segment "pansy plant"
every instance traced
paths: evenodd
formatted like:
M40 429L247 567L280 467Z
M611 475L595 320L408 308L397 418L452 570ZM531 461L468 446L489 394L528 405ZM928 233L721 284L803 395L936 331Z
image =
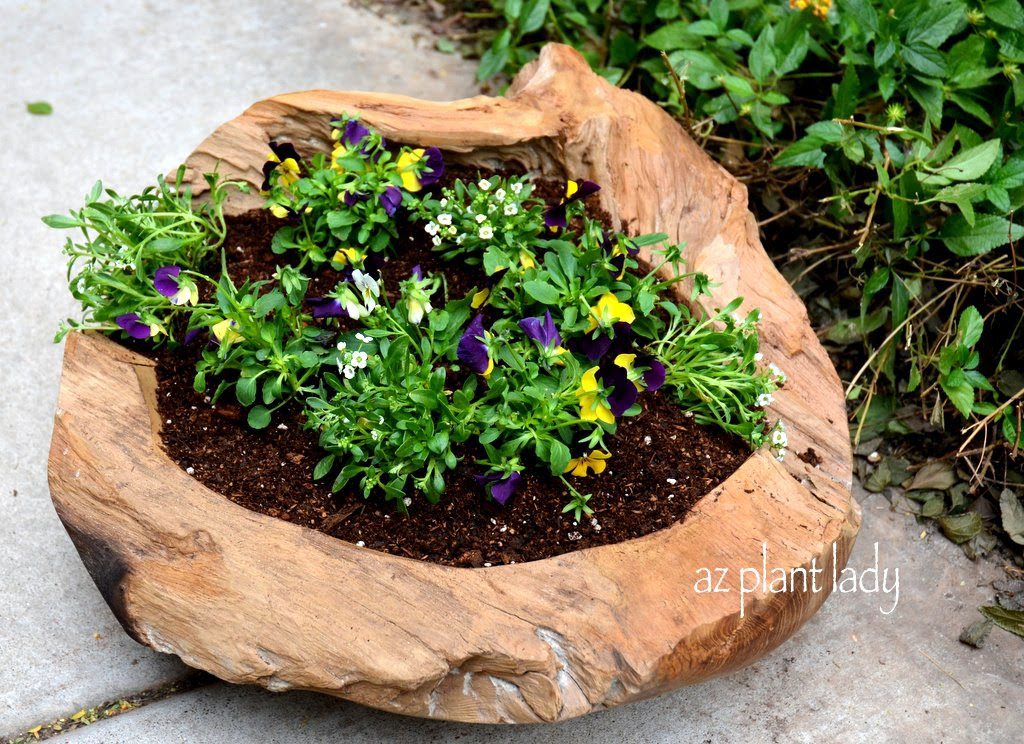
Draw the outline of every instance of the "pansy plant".
M358 119L343 115L330 123L332 149L305 158L291 142L273 140L263 166L265 206L282 223L271 244L283 261L271 279L234 284L222 252L219 278L211 278L211 255L226 235L221 209L227 185L209 175L210 201L194 207L181 179L125 199L96 185L83 211L45 220L54 227L81 229L85 242L68 241L73 291L86 309L86 319L68 326L98 328L141 342L169 338L203 345L194 384L216 404L230 390L254 428L267 427L275 410L290 403L302 406L307 426L316 431L326 454L314 469L316 478L330 477L334 488L355 487L368 497L379 493L405 513L417 491L433 502L441 498L451 469L469 467L484 497L505 505L539 469L562 481L570 499L564 510L578 520L595 510L585 486L603 475L617 456L614 437L621 419L641 413L651 395L662 389L699 422L718 425L781 458L788 444L785 426L766 417L785 374L758 354L757 313L738 317L739 301L711 312L699 305L711 283L706 275L682 271L681 249L661 234L626 236L587 216L585 202L601 188L587 179L571 179L549 204L535 197L529 178L494 176L438 187L445 165L437 148L393 147ZM395 248L399 218L424 231L440 257L480 267L486 279L464 297L444 297L444 278L415 266L387 288L379 270ZM678 301L672 285L686 279L693 285L689 304Z
M264 192L268 209L285 222L272 241L272 249L278 253L296 249L301 254L300 265L310 262L317 265L330 261L335 268L362 267L369 254L389 252L397 235L395 221L400 210L417 201L414 194L437 182L444 173L443 157L437 148L390 148L383 138L356 119L343 115L330 123L334 147L329 155L319 153L308 159L301 158L290 143L272 142L265 167Z

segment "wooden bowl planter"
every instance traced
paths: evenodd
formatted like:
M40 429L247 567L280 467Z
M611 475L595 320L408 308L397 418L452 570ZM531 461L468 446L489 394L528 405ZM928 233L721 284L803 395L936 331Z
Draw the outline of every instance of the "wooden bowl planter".
M787 569L820 565L831 577L834 544L840 569L850 553L860 522L860 509L851 497L851 453L840 381L807 321L805 308L763 252L743 186L712 162L670 117L648 100L603 82L569 47L551 45L517 77L507 96L436 103L389 95L317 91L280 96L258 103L208 137L186 161L198 193L203 172L211 170L258 185L268 139L290 139L305 153L329 148L328 120L341 112L357 114L391 141L443 148L461 162L491 167L505 163L554 177L585 177L602 184L601 201L616 223L635 232L664 232L685 243L689 266L717 280L716 302L743 295L747 306L763 309L762 348L790 377L770 411L788 425L791 453L783 464L757 451L733 476L702 499L684 522L641 538L524 564L477 569L452 568L383 554L241 508L188 476L161 450L153 363L98 335L69 336L49 465L50 488L58 512L100 590L130 636L230 682L260 684L272 690L311 689L397 713L461 721L524 723L565 719L698 682L745 665L783 642L820 607L827 591L753 592L739 617L739 568L762 566L762 544L767 545L769 565ZM698 568L730 568L722 585L731 593L697 594ZM238 213L261 203L256 193L231 197L227 212Z

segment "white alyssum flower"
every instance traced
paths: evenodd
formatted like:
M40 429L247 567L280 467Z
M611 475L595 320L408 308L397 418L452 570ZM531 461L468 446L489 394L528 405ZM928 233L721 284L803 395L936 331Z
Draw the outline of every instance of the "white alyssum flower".
M754 361L756 362L760 362L762 361L764 357L763 353L759 352L756 352L754 356Z
M368 354L363 351L356 351L351 354L350 360L350 364L357 369L362 369L367 366L368 358Z
M346 379L354 379L356 372L355 368L350 365L344 365L341 369L342 373Z
M478 234L481 239L488 240L493 237L493 228L489 225L483 225L480 229Z
M475 216L476 223L480 223L484 222L487 218L485 214L479 214Z
M477 184L480 189L485 191L489 190L492 184L489 180L485 179L481 179Z
M523 185L521 182L512 183L510 187L513 193L518 195L522 191Z
M347 347L347 345L345 341L339 341L336 346L337 350L341 352L345 351ZM357 339L359 337L358 333L357 335Z
M355 335L356 339L364 343L370 343L373 339L369 336L358 331Z
M515 216L518 212L518 206L515 204L507 204L504 208L504 214L507 216Z
M375 430L371 430L370 434L373 441L378 441L380 436L379 432Z
M787 378L784 372L773 362L769 364L769 370L774 376L780 384L784 384Z
M771 443L774 447L784 447L788 445L788 436L784 424L780 421L778 421L772 431L770 439Z
M771 394L766 392L759 395L756 400L756 405L760 407L765 407L770 405L774 402L774 398Z
M440 237L438 236L434 236L431 240L432 245L436 247L441 245L442 241Z
M443 213L438 215L436 219L438 224L444 226L448 226L452 224L452 215L447 213Z
M501 201L505 200L507 194L504 189L498 188L494 194L495 198Z
M436 235L440 229L437 223L432 222L428 222L424 228L428 235Z
M458 229L454 226L450 226L447 231L447 234L453 236L458 234Z
M439 203L441 208L445 208L448 204L449 202L447 198L446 197L441 199Z

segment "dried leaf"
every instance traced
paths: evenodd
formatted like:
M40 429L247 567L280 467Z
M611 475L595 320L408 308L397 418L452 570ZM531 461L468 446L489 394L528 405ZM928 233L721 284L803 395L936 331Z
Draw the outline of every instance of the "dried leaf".
M961 515L949 515L940 517L938 521L941 528L946 537L956 544L961 544L970 540L980 533L983 525L980 515L974 512L969 512Z
M1019 497L1010 489L1004 489L1000 495L1000 506L1002 525L1010 539L1017 544L1024 545L1024 508Z
M963 628L959 638L960 642L978 649L982 648L994 623L987 618L983 618Z
M889 486L892 481L888 459L883 459L875 468L874 470L864 483L865 488L869 491L875 493L879 493Z
M907 490L915 490L928 489L935 490L945 490L953 486L957 480L952 466L946 461L933 460L925 463L917 472Z

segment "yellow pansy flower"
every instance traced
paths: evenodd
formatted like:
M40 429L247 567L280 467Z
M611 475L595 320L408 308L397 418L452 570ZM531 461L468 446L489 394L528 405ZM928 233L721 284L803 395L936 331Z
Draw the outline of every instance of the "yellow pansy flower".
M423 148L417 148L400 153L397 162L397 166L402 180L402 184L406 191L413 192L417 192L422 189L422 185L417 175L416 165L423 158L425 151Z
M348 247L350 248L342 248L336 251L332 258L332 262L340 264L344 266L350 264L355 266L361 264L365 256L359 249Z
M598 450L591 450L589 454L583 455L577 458L571 459L564 472L569 473L577 477L586 477L591 469L594 474L601 474L606 468L606 461L611 457L610 453Z
M585 421L600 421L611 425L616 421L607 402L602 394L601 389L596 377L599 367L595 366L584 373L582 377L580 386L575 393L581 408L580 418Z
M212 326L211 330L215 338L222 344L227 345L242 340L243 337L234 329L237 324L233 319L225 319Z
M630 306L622 302L612 293L607 293L598 300L596 305L591 308L590 315L590 323L587 329L587 333L599 327L610 327L617 322L633 323L636 315Z

